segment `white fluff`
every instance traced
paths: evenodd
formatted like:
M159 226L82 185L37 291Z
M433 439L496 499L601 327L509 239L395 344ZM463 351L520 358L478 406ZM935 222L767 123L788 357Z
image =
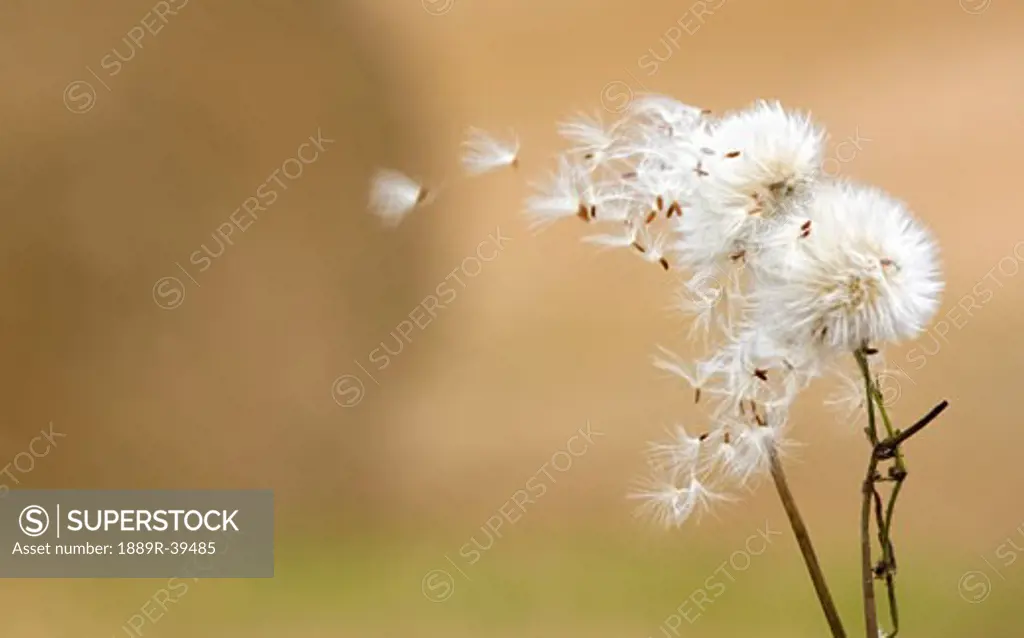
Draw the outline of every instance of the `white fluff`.
M369 204L372 212L382 219L386 225L395 226L417 207L429 203L429 193L427 189L416 181L397 171L389 169L379 169L373 177L371 183Z
M819 343L836 350L850 352L865 343L875 345L915 338L935 315L943 285L940 277L937 246L932 238L907 211L904 205L877 189L840 182L818 183L807 206L811 224L809 234L787 250L783 260L771 270L755 291L760 311L759 321L787 340ZM784 231L796 235L799 230L792 224Z
M520 149L519 137L514 136L508 141L499 140L479 129L472 128L467 133L467 138L463 144L465 150L462 159L463 164L467 172L472 175L479 175L503 167L518 167L518 157Z
M808 384L867 343L873 348L916 337L934 316L943 286L935 241L901 203L877 189L832 180L821 173L826 134L807 114L785 109L779 102L760 101L722 117L667 97L647 96L637 99L621 119L610 124L582 116L559 125L559 131L571 144L548 185L528 201L528 211L539 224L572 217L609 230L586 238L587 243L626 248L646 260L682 272L679 303L697 316L692 327L710 351L691 365L664 349L654 365L686 381L686 389L711 416L710 428L695 437L679 427L668 442L653 444L649 461L655 475L638 496L646 500L645 511L668 524L678 524L722 498L730 486L743 486L769 472L770 458L791 446L787 424L791 405Z
M708 485L700 481L694 473L685 478L680 477L667 481L651 478L643 488L631 496L644 501L637 509L637 515L650 516L665 525L678 527L694 515L701 516L715 501L730 500L728 496L716 492Z
M696 184L699 205L693 215L681 217L678 229L680 237L678 248L687 260L695 265L720 263L741 252L751 258L759 252L761 237L783 219L818 176L824 148L824 133L815 127L805 115L787 112L777 103L758 102L750 108L727 116L708 129L697 129L691 143L701 158Z

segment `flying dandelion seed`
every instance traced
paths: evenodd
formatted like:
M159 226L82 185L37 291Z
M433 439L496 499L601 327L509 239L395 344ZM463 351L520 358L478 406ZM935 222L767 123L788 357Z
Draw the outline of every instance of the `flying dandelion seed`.
M431 192L419 183L398 171L387 169L381 169L373 177L371 182L369 206L373 213L383 220L386 225L395 226L416 208L428 204L431 197Z
M465 150L462 159L463 166L470 175L480 175L495 170L506 167L518 168L520 146L518 137L513 136L511 141L502 141L495 138L480 129L470 128L467 134L467 138L463 144Z

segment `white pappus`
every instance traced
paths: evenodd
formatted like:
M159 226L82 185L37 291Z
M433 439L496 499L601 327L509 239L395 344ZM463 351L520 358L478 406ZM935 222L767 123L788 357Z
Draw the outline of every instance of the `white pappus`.
M710 350L691 367L667 351L654 364L688 382L696 402L710 405L711 427L697 437L678 427L669 443L652 444L650 466L655 475L634 495L646 501L642 509L666 524L677 525L727 497L728 486L741 486L769 471L771 458L789 447L789 408L808 383L833 369L835 360L869 344L874 348L915 337L935 315L943 287L935 240L902 203L878 189L829 178L821 170L827 133L806 114L786 109L778 102L760 100L743 109L716 117L709 111L662 96L637 98L621 119L608 125L585 116L561 124L558 131L571 143L550 183L527 203L528 211L540 224L574 216L589 223L617 224L617 230L585 239L601 246L631 247L645 259L683 273L680 304L698 313L695 327Z

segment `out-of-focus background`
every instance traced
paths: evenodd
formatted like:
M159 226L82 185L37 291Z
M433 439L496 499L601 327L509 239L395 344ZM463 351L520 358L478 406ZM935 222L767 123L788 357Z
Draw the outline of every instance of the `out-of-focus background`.
M1024 310L1024 217L1017 213L1024 133L1024 6L1010 0L737 0L596 2L585 0L435 0L62 2L7 2L1 7L0 188L2 264L0 462L8 464L49 424L65 437L27 472L9 465L2 481L11 488L274 488L278 504L275 579L200 581L156 619L136 620L166 580L3 580L3 636L256 636L297 638L416 636L700 636L813 637L827 632L774 493L765 487L696 524L671 533L634 520L626 494L643 468L644 443L675 422L700 422L691 396L648 364L658 343L686 352L685 327L669 310L675 279L626 255L583 247L573 223L532 235L520 210L530 182L544 178L558 149L555 122L579 110L611 117L646 90L722 112L765 96L809 111L832 132L829 171L880 185L907 201L942 242L948 288L937 323L918 343L888 353L903 374L889 379L896 418L909 423L943 397L953 408L908 448L910 473L897 518L903 636L1014 638L1024 634L1024 474L1018 391L1024 374L1019 314ZM803 445L789 463L790 478L851 634L861 635L857 553L858 485L867 455L857 424L821 406L831 388L825 382L801 400L795 431ZM391 231L366 212L368 178L380 166L397 168L440 188L438 200ZM518 133L524 145L519 169L466 181L458 176L459 142L467 125ZM234 211L276 178L277 199L222 245L215 237ZM294 180L296 149L310 138L328 140ZM435 318L416 309L448 284Z

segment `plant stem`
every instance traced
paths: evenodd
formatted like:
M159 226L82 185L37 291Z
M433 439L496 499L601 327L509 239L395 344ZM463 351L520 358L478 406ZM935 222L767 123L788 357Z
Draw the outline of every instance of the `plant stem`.
M845 638L846 634L837 610L828 588L809 535L791 492L775 447L773 446L768 449L772 477L795 536L818 598L834 638Z
M874 582L875 575L885 580L890 619L893 628L888 638L895 638L899 632L899 615L895 585L896 558L891 534L896 502L908 474L900 445L928 425L948 406L948 401L943 401L920 420L905 431L893 428L878 381L872 378L867 356L871 352L866 344L853 352L865 383L866 408L868 415L868 426L865 431L872 447L867 474L862 489L861 535L862 565L862 581L866 630L868 638L878 638L877 604L875 599ZM871 502L875 503L875 514L878 537L882 557L875 569L872 564L871 549ZM875 484L886 480L894 482L887 506L883 508L883 500ZM885 440L879 440L875 412L877 407L886 431ZM887 479L878 474L879 462L892 460Z
M865 382L866 408L869 423L867 431L868 437L873 446L878 443L878 439L874 408L874 395L868 362L862 351L858 350L854 352L855 357Z
M928 425L944 411L950 404L947 400L943 400L917 422L908 429L897 434L893 440L884 442L885 451L888 452L897 448L904 442L912 436L916 434Z
M877 496L875 484L879 459L875 452L879 443L875 414L876 398L881 396L872 380L866 355L863 349L854 350L854 355L865 382L865 399L869 425L866 431L872 450L865 479L862 488L862 503L860 532L861 548L862 585L866 634L867 638L878 638L877 607L875 597L871 545L871 508L873 499ZM885 425L891 430L891 426L882 406L878 406L883 410ZM883 542L883 553L887 550ZM880 526L884 523L879 521Z
M871 518L871 506L874 493L874 484L878 461L872 453L862 488L861 530L862 580L866 634L867 638L878 638L878 627L874 588L874 576L872 567L870 526Z

